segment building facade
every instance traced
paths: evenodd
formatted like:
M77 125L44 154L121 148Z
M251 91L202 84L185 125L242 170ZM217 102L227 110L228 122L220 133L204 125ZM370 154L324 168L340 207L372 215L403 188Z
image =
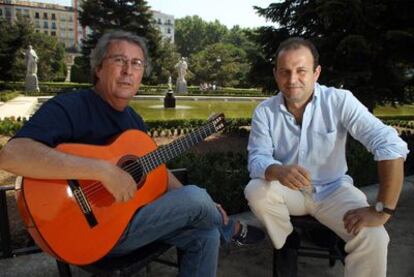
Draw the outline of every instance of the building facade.
M161 34L164 39L168 39L171 43L174 43L174 37L175 23L174 16L163 13L159 11L152 11L153 17L153 22L154 24L158 29L161 33Z
M74 15L74 8L53 4L39 3L27 1L7 0L0 0L0 16L12 24L18 17L24 17L30 19L33 23L36 32L40 32L55 37L64 44L66 48L71 48L78 49L78 41L75 36L77 25Z
M12 24L18 17L26 17L32 21L36 32L40 32L55 37L64 44L67 49L79 50L81 45L81 40L87 36L91 32L88 28L83 27L79 24L78 17L78 13L82 0L72 0L72 5L71 7L54 4L41 3L28 1L10 0L0 0L0 16ZM158 11L152 11L153 15L153 24L160 30L162 37L169 40L174 43L174 26L175 28L174 16L165 14Z

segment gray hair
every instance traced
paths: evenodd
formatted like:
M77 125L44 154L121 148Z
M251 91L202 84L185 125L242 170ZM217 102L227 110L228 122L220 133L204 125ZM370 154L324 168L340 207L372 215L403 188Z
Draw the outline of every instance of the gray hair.
M98 79L95 74L96 69L101 66L106 55L109 44L113 41L116 40L126 41L135 44L141 48L144 54L145 70L145 75L148 76L151 70L151 65L147 47L145 39L132 33L120 30L116 30L105 33L98 41L95 47L91 52L90 61L91 73L94 86L97 83Z

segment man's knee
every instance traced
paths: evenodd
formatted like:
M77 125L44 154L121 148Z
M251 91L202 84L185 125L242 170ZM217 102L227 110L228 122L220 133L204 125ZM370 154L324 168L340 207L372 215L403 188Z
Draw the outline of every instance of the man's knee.
M207 208L215 207L214 203L210 196L205 189L199 187L195 185L187 185L182 188L183 192L183 203L190 208L202 207Z
M367 227L362 229L358 235L347 243L345 249L348 253L355 249L363 249L377 253L381 252L386 251L390 240L389 236L386 230L382 225L377 227Z
M367 241L369 245L373 245L376 249L380 249L382 248L386 249L389 243L390 239L388 233L384 227L380 226L381 227L372 227L366 228L365 240Z
M252 178L245 188L244 193L246 199L250 202L255 202L261 200L266 197L266 181L261 179L253 179Z
M218 229L217 228L213 228L211 229L201 229L197 232L197 236L198 240L203 241L211 246L217 246L217 249L220 245L220 233Z

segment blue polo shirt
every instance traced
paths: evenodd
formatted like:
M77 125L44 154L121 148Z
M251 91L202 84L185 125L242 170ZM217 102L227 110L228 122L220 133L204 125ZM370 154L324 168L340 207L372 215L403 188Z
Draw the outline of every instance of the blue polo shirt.
M124 131L130 129L137 129L145 132L146 128L142 118L129 106L121 112L114 109L106 102L92 89L84 89L76 92L59 95L44 103L40 108L20 130L16 133L15 138L22 137L30 138L45 144L51 147L54 147L61 143L79 143L101 145L107 144L110 139Z

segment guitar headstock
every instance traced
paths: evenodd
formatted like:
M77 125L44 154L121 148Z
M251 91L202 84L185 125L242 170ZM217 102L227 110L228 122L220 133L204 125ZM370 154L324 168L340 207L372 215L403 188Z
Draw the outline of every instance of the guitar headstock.
M212 123L214 128L216 132L223 130L225 126L225 118L223 113L218 113L220 114L214 114L209 117L209 122L211 122Z

